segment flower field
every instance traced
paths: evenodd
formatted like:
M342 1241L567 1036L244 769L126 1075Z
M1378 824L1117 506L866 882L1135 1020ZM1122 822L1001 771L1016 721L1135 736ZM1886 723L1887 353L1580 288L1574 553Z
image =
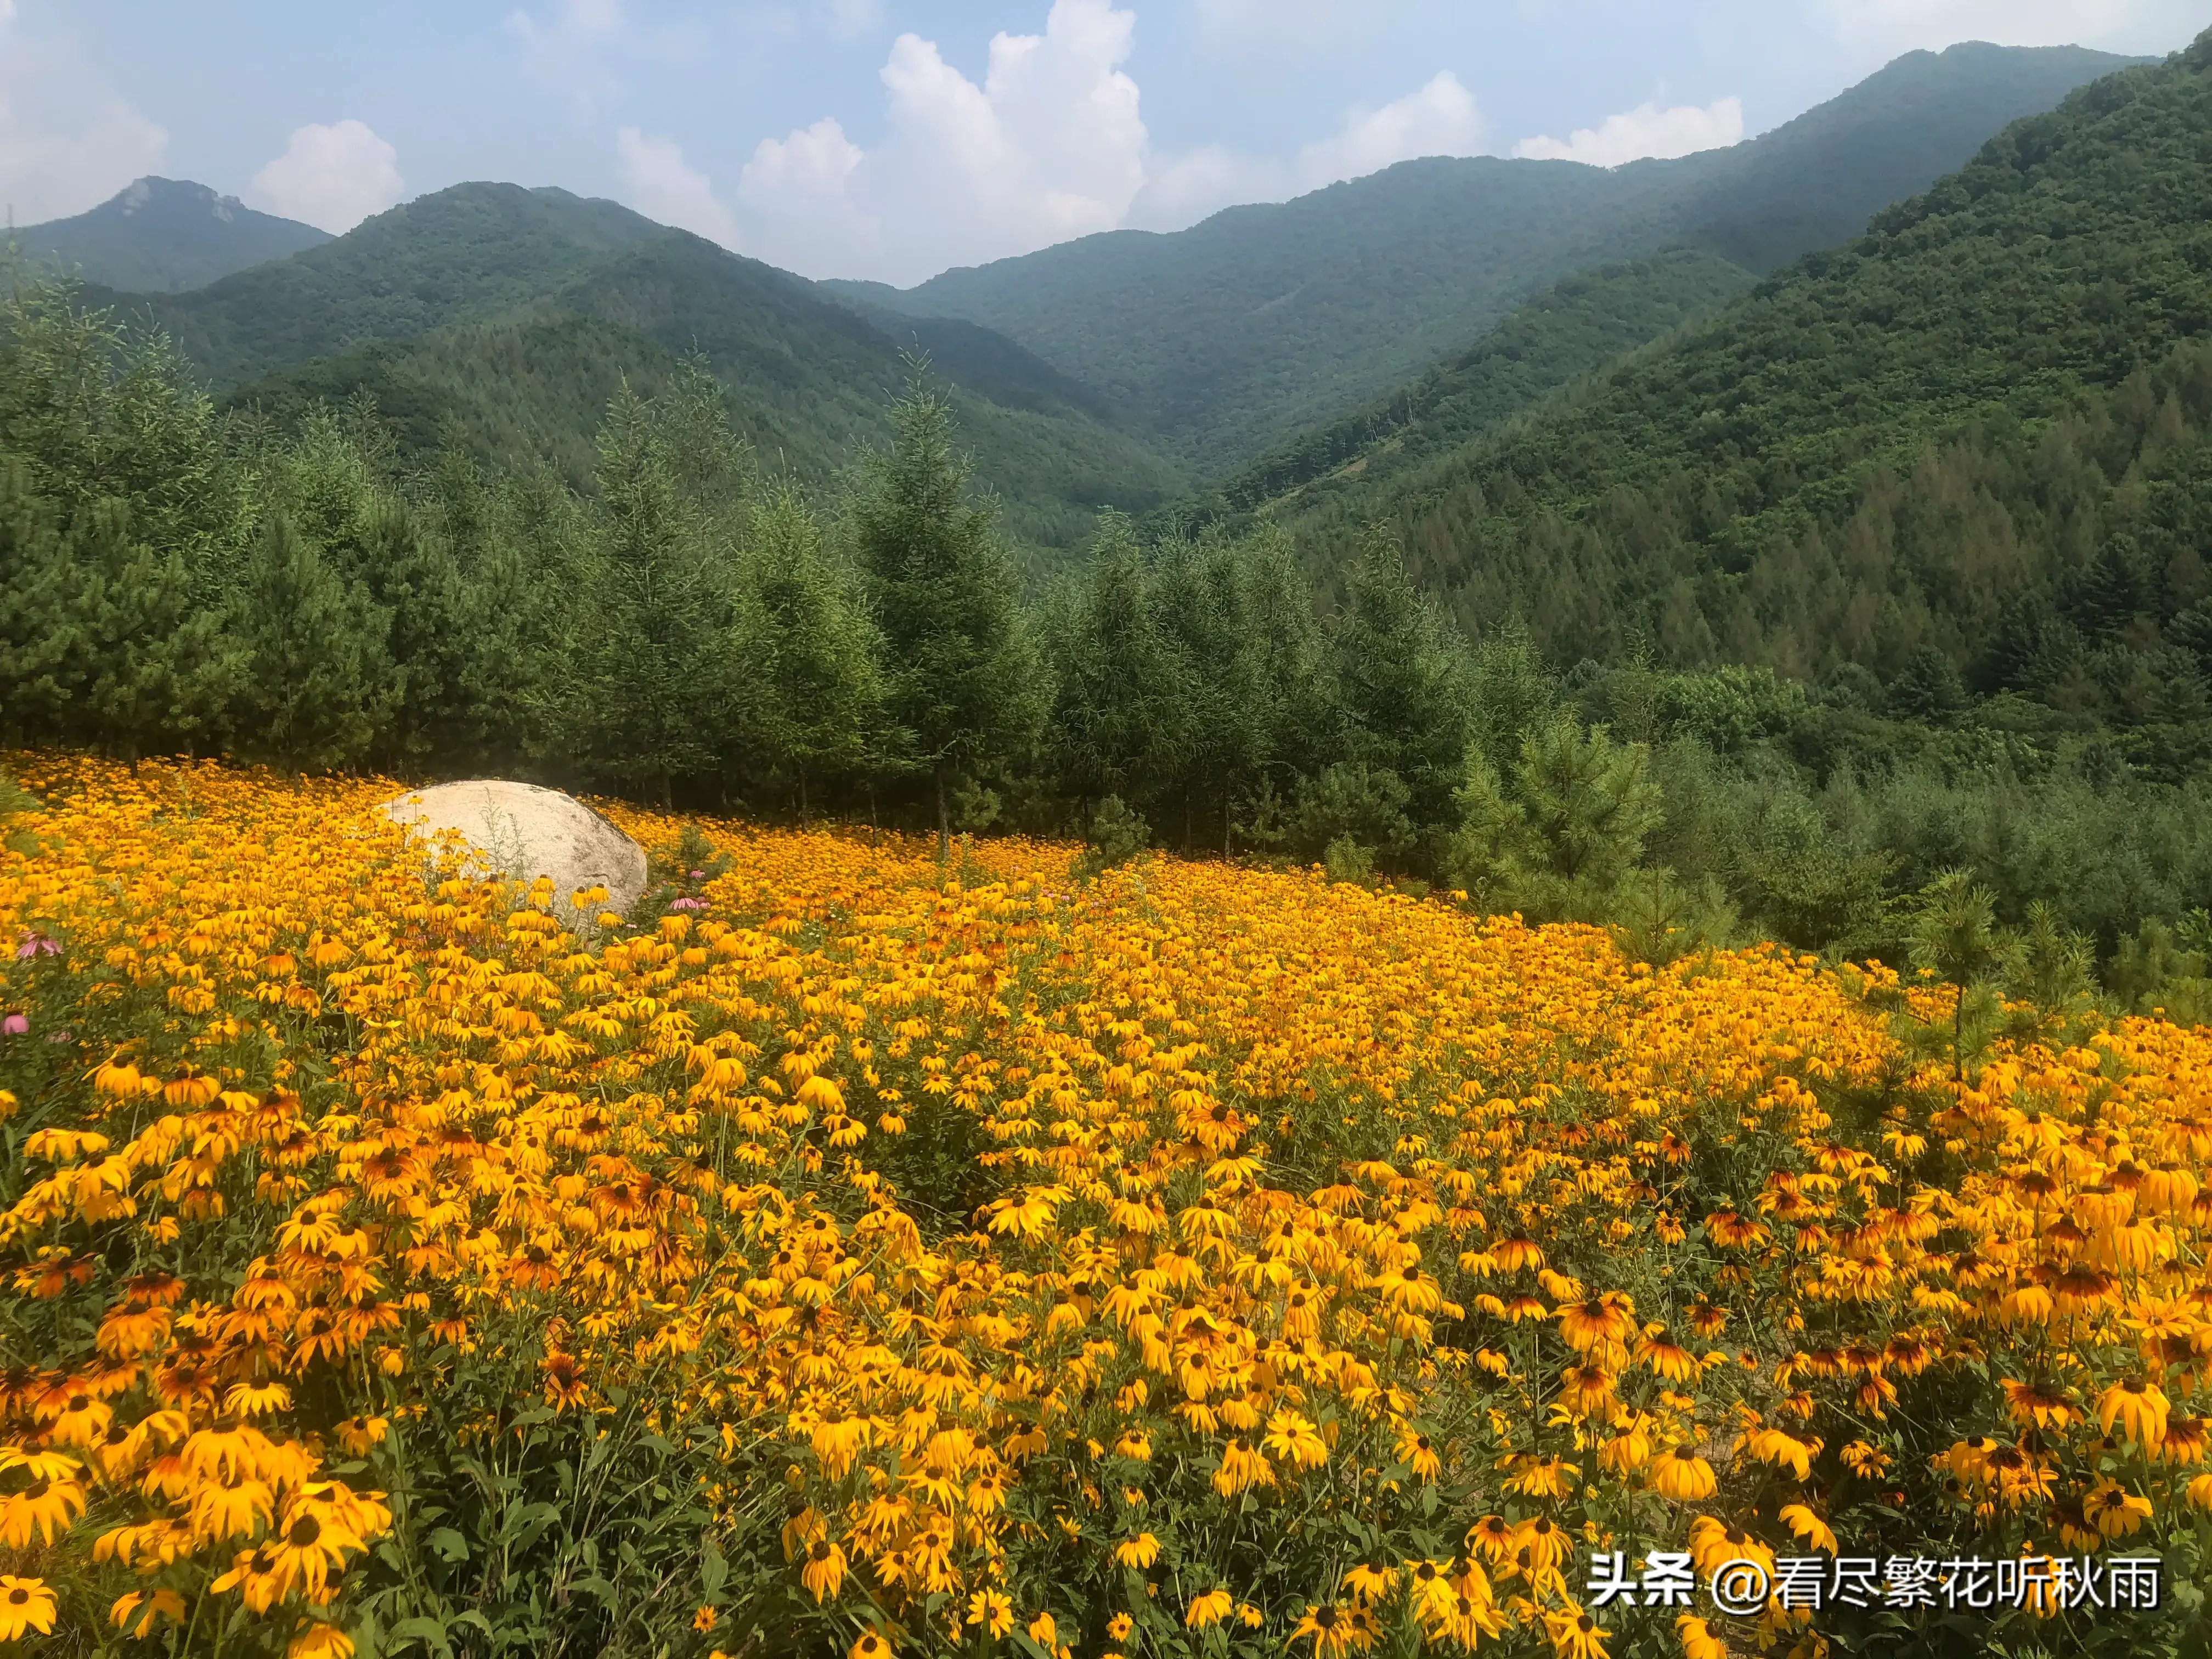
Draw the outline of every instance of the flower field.
M1595 928L1541 927L1297 873L1158 860L1076 882L1071 847L979 842L943 870L925 842L678 820L612 807L665 876L641 914L565 932L550 895L436 873L368 808L394 786L30 755L9 768L46 805L0 820L0 1651L914 1656L1081 1659L1464 1651L1597 1656L1848 1651L2183 1653L2203 1643L2212 1509L2204 1389L2212 1358L2212 1039L2155 1021L2093 1022L1957 1065L1898 1033L1944 1024L1951 994L1766 949L1641 965ZM1632 1578L1662 1554L1692 1559L1694 1596L1600 1595L1592 1564L1618 1553ZM1780 1562L1881 1563L1872 1594L1793 1601ZM2080 1591L2118 1557L2160 1563L2157 1607ZM1719 1566L1760 1563L1774 1593L1732 1614L1704 1591ZM1953 1564L1926 1598L1898 1597L1886 1564L1923 1557ZM1968 1559L2012 1565L2012 1590L1975 1602L1955 1587Z

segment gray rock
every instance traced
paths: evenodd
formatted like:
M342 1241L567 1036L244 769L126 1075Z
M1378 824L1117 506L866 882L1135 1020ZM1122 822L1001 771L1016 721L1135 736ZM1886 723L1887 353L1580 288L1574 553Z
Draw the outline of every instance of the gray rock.
M391 820L410 828L428 843L441 830L457 830L479 857L478 874L502 874L526 884L542 875L553 879L555 910L566 921L587 922L600 907L592 906L580 918L570 902L573 891L603 884L611 894L605 908L624 913L641 896L647 882L647 860L642 848L600 814L564 793L505 780L471 780L413 791L383 804L380 810Z

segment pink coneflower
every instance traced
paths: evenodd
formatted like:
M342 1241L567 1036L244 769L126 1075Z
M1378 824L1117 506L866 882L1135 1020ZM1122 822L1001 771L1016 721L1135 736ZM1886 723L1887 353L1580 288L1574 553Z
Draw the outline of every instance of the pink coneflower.
M59 943L50 937L36 933L27 933L23 935L15 952L16 959L28 959L42 954L58 956L61 954L62 948Z
M701 898L684 897L673 900L668 908L672 910L702 910L710 908L708 901Z
M0 1036L17 1036L27 1034L29 1028L27 1016L19 1012L12 1012L0 1018Z

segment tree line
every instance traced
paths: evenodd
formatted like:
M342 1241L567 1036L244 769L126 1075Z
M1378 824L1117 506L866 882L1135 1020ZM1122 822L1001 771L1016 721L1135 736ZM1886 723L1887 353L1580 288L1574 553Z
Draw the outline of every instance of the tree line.
M1652 956L1760 934L1836 954L1906 958L1922 894L1960 868L1977 872L1996 928L2041 927L2121 1001L2199 996L2212 950L2212 803L2198 783L2149 775L2093 732L2054 744L1740 665L1683 672L1638 654L1563 669L1521 628L1465 629L1418 586L1392 538L1372 529L1345 538L1341 575L1320 592L1280 529L1144 536L1127 518L1103 513L1088 557L1048 580L1024 584L967 465L946 398L920 374L893 410L893 439L818 495L760 471L705 367L694 362L650 397L619 391L599 430L593 488L575 490L549 470L485 471L456 442L425 467L405 466L372 404L318 405L289 427L213 408L162 340L130 339L62 289L28 287L0 311L0 743L223 755L285 768L373 769L411 781L496 773L687 807L800 818L831 815L951 835L998 828L1088 839L1094 865L1157 844L1194 854L1322 862L1335 878L1448 888L1483 908L1610 924Z

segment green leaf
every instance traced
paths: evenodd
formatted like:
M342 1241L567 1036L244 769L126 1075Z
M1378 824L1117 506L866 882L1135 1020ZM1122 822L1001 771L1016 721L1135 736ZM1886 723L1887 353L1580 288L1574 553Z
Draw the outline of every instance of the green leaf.
M401 1621L392 1627L388 1634L390 1641L399 1643L421 1642L433 1648L441 1654L450 1656L453 1650L447 1634L447 1627L444 1621L432 1617L418 1615Z

